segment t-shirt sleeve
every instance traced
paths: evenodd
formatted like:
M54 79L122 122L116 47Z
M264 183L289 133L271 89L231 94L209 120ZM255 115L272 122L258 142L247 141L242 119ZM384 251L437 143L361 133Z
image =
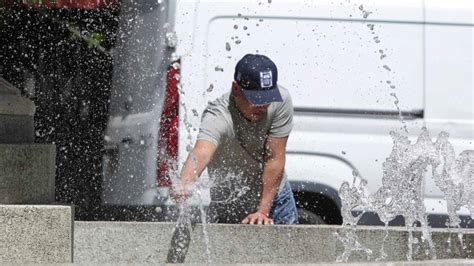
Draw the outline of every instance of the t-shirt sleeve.
M208 106L204 111L202 117L198 135L197 138L199 140L205 140L209 141L213 143L217 146L220 144L222 137L225 133L225 120L220 110L210 102Z
M293 127L293 106L291 97L288 93L283 99L284 101L279 105L275 111L275 115L272 121L269 134L272 137L288 137Z

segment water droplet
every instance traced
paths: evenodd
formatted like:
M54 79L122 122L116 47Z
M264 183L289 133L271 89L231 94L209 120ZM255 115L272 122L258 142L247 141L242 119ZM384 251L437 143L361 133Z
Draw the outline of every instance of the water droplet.
M386 65L385 65L382 67L388 71L391 71L391 69Z
M369 15L373 13L372 12L364 11L363 12L363 17L364 19L368 18Z
M229 43L227 41L225 47L226 51L230 51L231 49L231 47Z
M241 44L241 40L237 40L236 39L235 44L239 45L237 44Z
M238 25L236 25L238 24L234 25L233 29L234 27L234 29L238 29Z
M218 66L216 66L215 69L215 71L218 71L223 72L224 70L222 67Z
M214 85L211 83L206 91L208 92L212 92L214 88Z

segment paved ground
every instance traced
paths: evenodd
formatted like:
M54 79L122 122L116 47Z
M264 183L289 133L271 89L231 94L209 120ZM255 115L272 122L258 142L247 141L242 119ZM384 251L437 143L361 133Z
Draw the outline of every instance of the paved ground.
M431 260L411 262L374 262L368 263L370 262L362 263L334 263L312 264L315 265L322 266L327 265L331 265L329 266L337 265L360 266L364 265L375 266L409 266L414 265L412 266L423 265L437 266L454 265L474 265L474 260L465 260L457 259L455 260Z
M407 262L389 262L355 263L332 263L310 264L223 264L225 265L234 266L232 265L253 266L273 266L286 265L309 266L332 266L336 265L359 266L413 266L417 266L421 265L432 266L467 265L474 265L474 260L425 260L427 261ZM120 264L89 264L91 263L83 264L75 264L53 264L58 266L65 265L63 266L70 265L157 265L155 264L144 264L140 263L134 264L132 263ZM164 264L167 265L188 265L186 264ZM210 265L208 264L189 264L192 265ZM217 265L223 265L221 264L214 264Z

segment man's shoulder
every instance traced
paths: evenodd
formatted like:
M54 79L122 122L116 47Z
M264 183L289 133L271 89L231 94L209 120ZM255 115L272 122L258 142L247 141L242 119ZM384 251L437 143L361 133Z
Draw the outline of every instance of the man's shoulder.
M224 94L217 98L208 102L208 108L220 108L227 109L229 102L230 93L224 93Z
M198 139L202 139L211 141L218 146L221 141L222 136L229 134L229 113L228 109L229 99L228 101L229 94L225 94L215 100L209 101L207 106L204 111L202 116Z
M229 115L229 110L228 105L229 107L229 101L230 93L226 93L215 99L209 101L204 111L204 114L209 113L213 114L214 116L224 118Z
M273 105L272 111L277 113L284 112L292 112L293 110L292 100L290 92L283 86L278 84L278 88L281 95L283 101L281 102L275 102L271 105Z

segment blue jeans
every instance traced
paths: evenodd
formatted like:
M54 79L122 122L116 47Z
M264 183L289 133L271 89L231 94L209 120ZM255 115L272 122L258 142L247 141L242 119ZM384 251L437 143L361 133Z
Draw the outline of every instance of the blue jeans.
M290 184L286 179L284 186L280 192L278 193L273 201L272 206L270 213L270 218L272 218L275 224L284 224L288 225L293 224L298 224L298 215L296 206L292 190Z

